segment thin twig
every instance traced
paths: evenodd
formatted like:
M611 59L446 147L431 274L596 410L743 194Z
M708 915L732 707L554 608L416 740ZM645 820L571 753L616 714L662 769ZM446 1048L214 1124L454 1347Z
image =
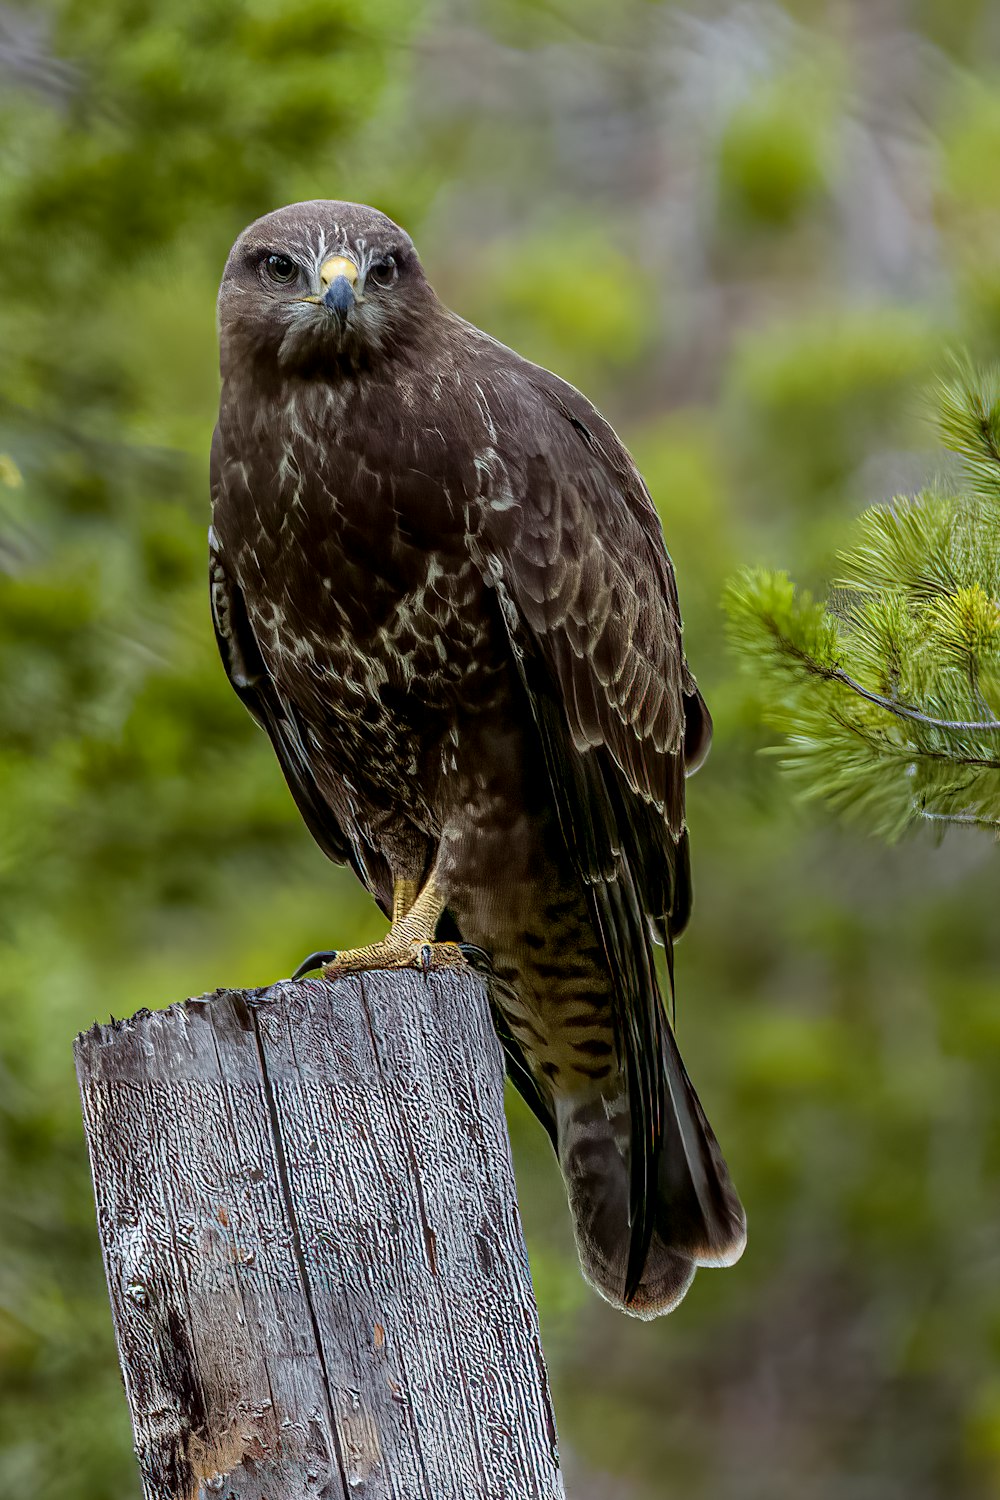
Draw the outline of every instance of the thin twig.
M840 682L865 699L901 718L917 722L927 727L946 730L974 732L1000 732L1000 720L970 721L940 719L926 714L920 710L904 705L866 688L839 667L824 667L817 662L815 668L821 676Z
M919 815L925 820L951 824L958 824L991 829L995 831L1000 831L1000 820L993 819L972 814L950 814L934 813L922 808L918 808Z
M928 728L964 732L1000 733L1000 720L970 721L941 719L926 714L920 710L900 703L866 688L838 666L822 664L783 633L771 617L763 616L764 620L782 650L796 659L807 671L826 680L837 681L874 705L883 708L897 717L919 723Z
M921 746L900 745L888 738L883 732L858 723L836 712L831 712L834 722L866 743L878 756L915 764L919 761L939 761L954 766L967 766L982 770L1000 770L999 758L960 755L948 750L936 750Z

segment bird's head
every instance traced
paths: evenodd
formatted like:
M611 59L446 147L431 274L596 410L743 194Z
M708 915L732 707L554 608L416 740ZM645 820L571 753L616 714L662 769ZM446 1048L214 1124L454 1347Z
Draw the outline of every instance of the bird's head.
M409 236L384 214L365 205L319 200L291 205L260 218L243 231L229 255L221 285L218 304L223 373L246 360L270 362L287 373L308 373L370 363L380 356L419 343L420 332L436 303Z

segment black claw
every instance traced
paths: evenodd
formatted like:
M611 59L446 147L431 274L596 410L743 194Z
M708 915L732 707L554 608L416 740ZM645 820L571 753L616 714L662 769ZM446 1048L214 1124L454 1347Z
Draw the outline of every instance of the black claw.
M492 959L486 951L475 945L462 943L458 945L464 959L476 972L484 974L491 975L493 971Z
M311 954L300 964L290 978L295 981L316 970L321 969L338 957L338 950L322 950Z
M433 950L431 944L422 944L420 950L419 955L420 965L425 975L430 972L433 962Z

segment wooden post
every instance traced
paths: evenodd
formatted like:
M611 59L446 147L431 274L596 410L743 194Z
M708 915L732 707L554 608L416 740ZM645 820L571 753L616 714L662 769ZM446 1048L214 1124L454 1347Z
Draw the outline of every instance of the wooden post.
M562 1497L552 1412L503 1116L501 1059L481 981L472 974L404 972L279 984L259 992L228 991L92 1029L77 1039L76 1056L112 1310L146 1500L537 1500Z

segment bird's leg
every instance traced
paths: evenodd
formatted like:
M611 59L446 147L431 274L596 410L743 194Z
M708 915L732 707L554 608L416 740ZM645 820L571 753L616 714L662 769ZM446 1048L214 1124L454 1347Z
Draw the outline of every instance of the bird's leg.
M398 879L394 881L392 924L396 924L402 920L412 908L416 901L419 894L419 882L407 879Z
M421 890L413 880L397 880L394 885L392 924L383 940L355 949L338 952L322 971L329 978L373 970L416 967L425 971L465 964L465 958L458 944L434 942L436 926L445 906L445 900L431 876Z

